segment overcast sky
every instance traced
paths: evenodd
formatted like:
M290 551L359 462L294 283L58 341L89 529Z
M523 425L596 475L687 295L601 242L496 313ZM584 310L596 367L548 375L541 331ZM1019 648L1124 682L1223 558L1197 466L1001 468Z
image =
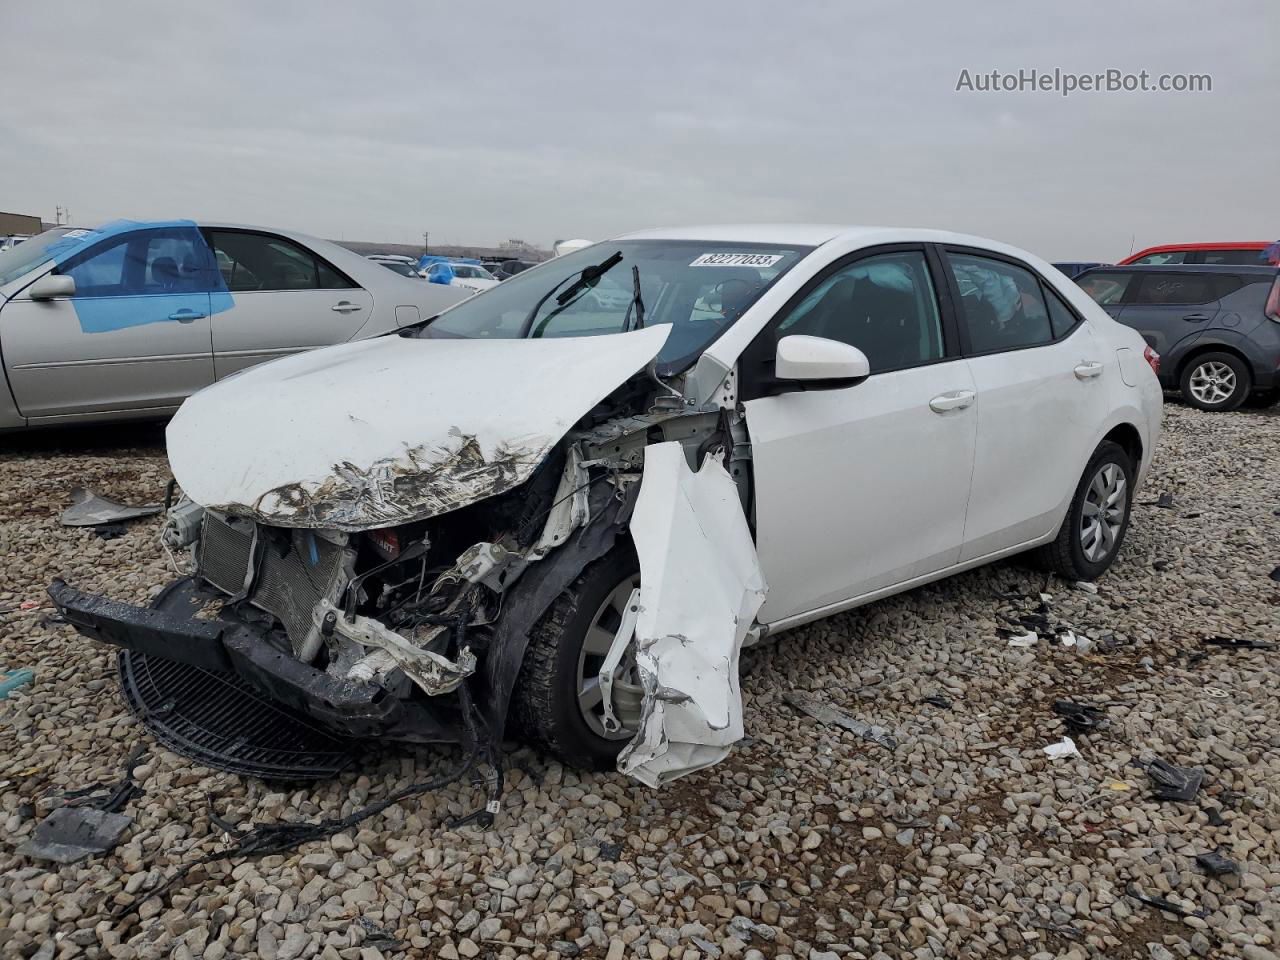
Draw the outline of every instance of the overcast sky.
M0 33L0 210L52 216L61 203L79 226L116 218L191 217L284 226L335 238L405 242L493 243L515 236L544 246L556 238L600 238L644 227L716 222L798 221L935 226L1000 238L1054 259L1117 259L1136 246L1171 241L1280 238L1280 5L1273 0L1118 5L1113 2L681 2L364 3L42 3L5 2ZM957 93L959 76L1020 69L1211 74L1209 93Z

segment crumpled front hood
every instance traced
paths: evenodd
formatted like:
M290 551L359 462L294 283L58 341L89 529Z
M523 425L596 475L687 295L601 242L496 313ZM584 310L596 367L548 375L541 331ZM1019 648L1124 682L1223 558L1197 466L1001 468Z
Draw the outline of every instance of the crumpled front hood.
M576 421L658 354L670 330L665 325L624 334L577 338L526 340L410 339L392 336L316 350L256 367L192 395L169 424L166 435L171 468L180 487L196 503L276 525L357 531L409 522L449 511L521 484Z

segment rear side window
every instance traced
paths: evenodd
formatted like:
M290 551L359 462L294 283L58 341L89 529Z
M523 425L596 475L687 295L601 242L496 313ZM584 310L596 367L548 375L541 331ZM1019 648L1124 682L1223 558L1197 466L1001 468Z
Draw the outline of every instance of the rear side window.
M1053 338L1052 328L1039 281L1031 271L1002 261L964 254L948 254L947 258L960 294L962 317L968 331L971 350L977 354L1049 343Z
M347 289L356 286L350 280L308 250L282 237L265 234L212 230L208 235L226 286L232 292L307 290L316 289Z
M1133 261L1131 265L1146 265L1179 264L1186 262L1189 255L1188 251L1169 251L1149 254Z
M1076 316L1059 295L1046 285L1045 290L1046 301L1053 335L1055 339L1062 337L1075 327L1078 321Z
M940 359L944 353L938 307L924 254L919 252L888 253L859 260L829 275L779 323L774 332L775 341L789 335L800 334L832 339L856 346L867 355L871 373L908 367Z
M1133 275L1130 273L1105 273L1089 272L1078 278L1077 282L1083 291L1099 304L1104 306L1120 304Z
M1266 263L1260 250L1240 250L1212 250L1204 251L1202 255L1202 262L1206 264L1245 265L1257 265Z
M1185 305L1204 304L1218 299L1214 276L1202 274L1179 274L1153 273L1142 276L1133 303L1145 305Z

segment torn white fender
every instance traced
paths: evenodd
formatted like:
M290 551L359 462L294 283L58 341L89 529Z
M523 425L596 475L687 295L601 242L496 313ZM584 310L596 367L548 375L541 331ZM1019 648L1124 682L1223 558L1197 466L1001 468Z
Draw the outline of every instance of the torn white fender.
M743 734L738 668L740 648L767 591L736 485L719 461L708 457L696 473L689 468L683 447L675 441L647 446L640 490L630 527L641 565L641 582L636 626L637 664L644 692L640 730L619 756L618 769L653 787L721 761Z

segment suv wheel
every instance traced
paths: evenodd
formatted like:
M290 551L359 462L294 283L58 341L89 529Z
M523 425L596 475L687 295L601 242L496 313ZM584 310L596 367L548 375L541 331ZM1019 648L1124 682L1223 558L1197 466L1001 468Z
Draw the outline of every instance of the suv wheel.
M1202 354L1195 358L1187 365L1182 374L1180 384L1183 396L1191 406L1208 411L1229 411L1238 408L1248 396L1251 386L1251 378L1247 365L1235 355L1221 352Z
M624 656L613 686L612 707L621 729L606 731L598 675L619 627L625 606L633 589L639 585L638 559L629 541L588 566L575 582L555 601L533 630L514 694L513 711L520 736L533 741L572 766L589 769L612 769L620 752L638 729L643 695L631 647Z
M1129 523L1133 484L1133 467L1125 450L1117 443L1105 440L1095 451L1078 485L1066 518L1055 540L1039 549L1038 558L1043 565L1067 578L1090 581L1096 579L1111 566L1123 541Z

